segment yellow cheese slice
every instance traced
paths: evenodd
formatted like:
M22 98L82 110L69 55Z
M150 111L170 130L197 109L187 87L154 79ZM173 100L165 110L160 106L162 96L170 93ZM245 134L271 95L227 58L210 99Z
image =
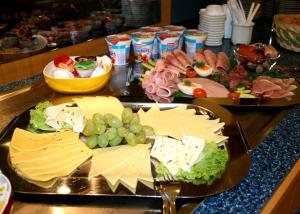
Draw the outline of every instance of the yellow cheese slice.
M125 186L130 189L131 192L135 193L138 180L138 175L139 177L140 172L144 166L144 163L142 157L145 153L142 149L141 149L134 158L131 159L130 162L127 162L126 170L124 174L123 172L122 175L120 178L121 183Z
M13 135L10 146L12 146L15 150L22 151L35 151L43 149L50 146L62 146L64 145L76 143L78 140L79 134L71 131L61 132L48 133L42 134L37 134L33 133L17 128L16 128Z
M145 181L153 184L154 180L152 175L151 168L150 152L148 148L147 148L142 155L141 157L140 155L140 162L143 162L143 165L141 170L138 176L138 180L142 182Z
M80 109L87 118L92 118L93 114L98 113L103 114L110 113L120 118L121 118L121 115L124 108L122 104L117 98L110 96L98 96L96 97L89 97L77 98L73 99L76 103Z
M188 135L198 137L203 139L208 142L213 141L217 143L225 141L228 137L221 135L223 134L219 131L224 127L225 123L219 123L219 120L209 120L208 115L195 115L195 109L186 109L186 106L180 106L176 108L160 111L157 104L150 109L146 112L142 111L139 111L140 120L143 125L148 125L154 128L156 135L164 135L172 137L181 140L183 135Z
M45 149L34 151L18 151L11 147L10 148L9 152L11 161L12 161L16 164L27 162L39 161L43 161L43 159L55 158L61 156L67 155L68 153L76 151L80 151L81 148L77 146L74 144L71 144L67 145L52 147L46 147Z
M96 176L100 175L101 173L106 171L117 165L122 163L132 156L133 155L135 155L135 150L139 148L135 146L124 145L119 146L105 148L101 148L93 150L93 155L91 163L91 167L89 173L89 179Z
M25 178L26 181L40 187L45 188L50 188L56 183L57 179L57 178L52 179L48 181L36 181L28 179Z
M14 162L14 165L19 168L22 168L22 171L26 171L30 173L34 173L36 171L45 171L49 170L49 172L51 168L55 168L63 166L68 163L73 161L82 155L85 155L85 153L89 153L88 149L81 149L78 145L77 148L75 146L74 150L69 150L69 152L65 153L58 153L61 155L53 156L46 156L47 158L40 159L38 160L34 159L30 161L20 162ZM82 143L80 142L80 144L84 144ZM67 158L65 157L68 156Z
M27 178L32 180L43 181L47 181L52 179L56 177L66 176L73 172L73 171L89 158L92 154L91 152L86 152L88 153L81 154L77 156L75 160L73 158L70 162L65 165L61 166L61 165L58 167L49 171L41 171L33 174L29 174L25 173L28 171L22 171L22 175Z

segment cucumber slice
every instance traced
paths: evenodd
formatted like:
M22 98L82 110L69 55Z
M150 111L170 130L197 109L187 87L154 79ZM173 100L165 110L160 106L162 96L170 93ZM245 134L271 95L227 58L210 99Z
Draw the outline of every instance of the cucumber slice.
M146 62L153 67L155 67L156 63L156 62L150 59Z
M143 69L146 70L150 70L154 68L154 67L148 64L144 63L141 64Z

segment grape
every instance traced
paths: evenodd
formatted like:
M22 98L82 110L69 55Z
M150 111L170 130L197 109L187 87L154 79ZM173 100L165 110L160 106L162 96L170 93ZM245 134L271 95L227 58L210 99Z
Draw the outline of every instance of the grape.
M109 120L110 122L112 118L115 117L114 115L110 113L106 113L104 116L104 121L108 124L109 124Z
M140 132L142 129L142 127L140 123L138 121L138 123L132 120L130 124L129 131L135 133L135 134Z
M129 132L129 130L128 129L124 127L122 127L118 128L117 132L118 130L118 135L121 137L125 137Z
M134 134L130 132L125 136L125 139L129 145L133 146L137 144L137 142L135 134Z
M105 133L106 138L110 141L111 140L117 136L117 129L112 127L113 128L108 128Z
M131 108L124 108L123 112L122 113L122 122L125 123L130 123L130 121L131 121L133 117L133 113Z
M133 113L131 122L129 123L140 123L140 119L138 114L137 113Z
M105 132L106 128L106 126L101 124L95 124L96 134L103 134Z
M99 134L97 141L97 142L99 146L99 147L103 148L107 147L109 142L108 141L108 140L104 134L100 135Z
M95 148L97 145L97 137L98 139L97 135L94 135L90 136L87 138L86 145L91 149Z
M142 126L144 133L145 131L146 136L153 136L155 133L154 129L150 126L146 125L144 125Z
M109 145L112 146L116 146L120 144L123 138L122 138L118 136L115 137L109 141Z
M85 136L91 136L96 134L97 132L96 127L92 120L87 120L84 128L83 133Z
M105 114L104 116L107 124L112 127L117 128L121 127L122 125L123 127L123 124L121 120L119 118L112 114Z
M109 122L109 124L111 127L118 128L122 127L123 125L122 121L118 118L117 117L113 117Z
M93 115L93 119L92 119L95 124L97 125L98 124L105 125L105 123L103 115L99 114L100 113L96 113Z
M146 135L144 131L142 129L140 132L136 134L136 140L138 144L142 144L146 143Z

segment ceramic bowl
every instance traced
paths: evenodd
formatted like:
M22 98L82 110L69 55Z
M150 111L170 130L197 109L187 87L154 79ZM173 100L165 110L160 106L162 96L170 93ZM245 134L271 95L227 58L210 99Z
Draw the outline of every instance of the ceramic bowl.
M106 85L110 78L111 72L111 66L102 66L104 67L104 71L100 72L98 71L103 70L99 67L101 63L100 61L100 57L97 57L98 64L97 67L94 72L98 74L95 77L92 73L92 77L82 78L57 78L53 77L53 72L57 69L53 61L49 62L45 67L43 71L44 78L47 85L52 89L57 92L63 93L66 94L79 94L92 93L97 91L104 87ZM70 57L73 59L76 57Z

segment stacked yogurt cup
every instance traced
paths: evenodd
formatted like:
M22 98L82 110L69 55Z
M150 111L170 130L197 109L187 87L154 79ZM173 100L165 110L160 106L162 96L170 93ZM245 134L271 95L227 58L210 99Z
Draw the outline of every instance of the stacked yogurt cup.
M224 9L222 5L209 5L205 8L201 8L199 12L200 16L200 23L198 27L199 30L202 31L207 32L207 39L205 44L208 46L217 46L222 45L222 41L224 36L224 28L226 15L225 14Z

